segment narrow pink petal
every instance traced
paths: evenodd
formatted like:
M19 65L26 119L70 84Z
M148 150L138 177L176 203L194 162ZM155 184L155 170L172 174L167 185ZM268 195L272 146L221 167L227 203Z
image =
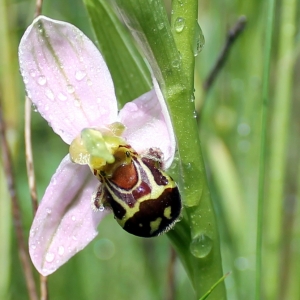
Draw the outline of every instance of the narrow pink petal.
M115 121L117 116L117 106L113 84L109 71L100 53L93 43L77 28L68 23L52 20L41 15L29 26L21 40L19 48L19 58L21 71L28 95L41 114L49 123L55 132L61 136L63 140L69 144L79 133L81 129L88 127L106 125Z
M171 164L174 157L176 146L175 137L169 114L163 96L155 79L154 80L154 89L141 96L135 100L126 104L122 109L119 114L120 121L127 127L123 135L131 146L138 152L140 153L152 147L159 147L164 154L165 168L168 168Z
M97 234L97 227L99 223L106 214L106 212L96 212L91 209L91 198L99 183L91 173L88 167L75 164L69 161L69 156L66 156L61 163L51 180L36 214L30 231L29 244L29 250L33 263L38 271L45 276L52 273L79 251L83 249Z

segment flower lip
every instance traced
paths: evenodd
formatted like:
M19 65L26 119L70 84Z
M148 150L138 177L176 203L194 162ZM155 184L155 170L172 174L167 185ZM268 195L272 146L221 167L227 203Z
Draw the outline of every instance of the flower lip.
M29 26L21 40L19 48L19 55L20 67L28 96L39 112L48 122L55 132L69 145L84 128L101 128L119 121L126 127L121 137L139 153L153 147L161 149L164 155L164 165L167 169L172 163L175 150L175 137L166 105L156 80L154 79L154 90L148 92L137 99L125 105L118 115L117 105L113 83L108 69L101 55L93 43L78 29L70 24L40 16ZM97 226L107 212L92 212L90 205L92 194L97 190L99 183L91 173L88 167L72 163L68 155L63 160L53 176L49 185L46 190L31 227L29 242L30 255L35 266L41 274L48 275L52 273L76 253L87 245L97 234Z

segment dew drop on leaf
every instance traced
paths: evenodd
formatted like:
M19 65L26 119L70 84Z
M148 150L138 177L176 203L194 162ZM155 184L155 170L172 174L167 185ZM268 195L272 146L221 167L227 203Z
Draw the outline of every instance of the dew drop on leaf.
M174 25L176 32L180 33L181 32L182 32L185 26L185 19L181 17L178 17L175 21Z
M193 255L198 258L204 258L208 256L211 251L213 246L213 242L212 239L205 234L200 234L199 236L193 239L190 245L190 251L192 254Z
M203 48L205 43L205 39L201 28L198 22L196 22L195 30L194 41L193 48L194 56L196 56L201 52Z

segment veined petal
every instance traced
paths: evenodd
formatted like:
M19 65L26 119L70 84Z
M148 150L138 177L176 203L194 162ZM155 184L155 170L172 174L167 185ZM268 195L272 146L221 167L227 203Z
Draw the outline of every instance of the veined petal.
M79 29L68 23L52 20L41 15L29 26L21 40L19 48L19 59L22 74L28 96L41 114L50 124L55 132L60 135L65 142L69 144L80 132L81 128L105 125L116 121L117 115L117 106L112 79L106 64L97 48Z
M62 161L56 172L52 178L36 214L30 231L29 244L29 251L33 262L36 268L41 274L45 276L52 273L79 251L83 249L97 234L97 227L99 223L106 214L106 212L96 212L91 209L91 198L96 189L99 184L98 180L94 177L87 166L82 166L71 162L68 155Z
M138 153L140 153L150 148L156 147L160 148L164 155L165 168L168 168L171 164L174 157L176 146L175 137L170 117L163 96L156 80L153 78L154 85L154 89L146 93L135 100L126 104L119 113L120 122L124 124L126 128L123 134L127 141Z

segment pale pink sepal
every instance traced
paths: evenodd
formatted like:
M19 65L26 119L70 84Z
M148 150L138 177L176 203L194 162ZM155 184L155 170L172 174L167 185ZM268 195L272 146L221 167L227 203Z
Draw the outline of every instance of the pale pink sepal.
M78 29L69 23L52 20L41 15L29 26L21 40L19 48L19 59L22 74L28 96L41 114L49 123L55 132L60 135L65 142L69 144L80 132L83 128L110 124L117 119L117 106L113 84L109 71L100 53L93 43Z
M91 207L91 198L100 182L92 175L89 167L72 163L67 155L62 161L52 179L39 206L30 231L29 244L29 250L32 261L39 272L45 276L52 273L79 251L83 249L97 234L97 227L100 222L107 212L93 211Z
M174 157L176 146L175 136L166 104L160 89L156 80L153 77L154 89L144 94L135 100L126 104L119 113L119 120L127 127L123 135L128 143L139 153L141 153L149 148L158 147L164 153L164 164L165 168L170 167Z

